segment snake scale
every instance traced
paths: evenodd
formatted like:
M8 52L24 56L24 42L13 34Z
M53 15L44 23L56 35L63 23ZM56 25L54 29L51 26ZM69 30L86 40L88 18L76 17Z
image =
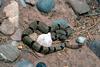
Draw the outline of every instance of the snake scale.
M78 45L70 45L66 43L68 42L64 42L65 40L69 35L68 29L69 30L71 30L70 26L69 26L65 28L63 28L63 25L62 27L59 23L57 27L53 28L52 26L48 26L44 23L39 21L35 21L31 23L28 28L23 31L22 35L22 39L23 43L27 45L27 46L33 50L35 50L37 52L44 54L48 54L56 52L62 50L67 47L67 48L76 49L80 48L82 46ZM36 43L38 42L32 40L29 36L31 34L35 32L36 30L40 31L42 33L48 34L46 33L50 32L51 34L51 36L53 41L58 39L62 42L60 44L56 46L46 47L39 45L39 43ZM57 36L58 35L60 36Z

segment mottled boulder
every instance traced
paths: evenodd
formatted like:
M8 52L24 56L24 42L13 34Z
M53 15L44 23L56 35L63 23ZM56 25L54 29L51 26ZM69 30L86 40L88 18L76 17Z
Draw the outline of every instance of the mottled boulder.
M4 10L3 10L6 15L7 18L8 16L8 20L12 23L14 23L12 24L16 27L18 27L19 23L18 20L19 22L19 7L17 2L15 1L11 1L9 2L11 3L4 7Z
M51 12L54 7L55 7L55 3L54 0L38 0L36 4L38 10L42 12L47 13Z

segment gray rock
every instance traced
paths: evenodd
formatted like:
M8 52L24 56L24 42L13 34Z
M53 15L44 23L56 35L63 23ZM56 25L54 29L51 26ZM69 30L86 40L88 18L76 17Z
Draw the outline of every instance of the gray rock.
M25 0L19 0L19 3L24 7L26 7L27 6L25 2Z
M2 4L2 0L0 0L0 8Z
M5 21L1 24L0 29L1 32L6 35L12 35L14 33L15 29L14 25L10 22L7 20L3 20Z
M21 39L22 32L21 29L18 29L11 37L11 39L16 41L20 41Z
M15 61L19 56L20 55L20 51L17 49L18 48L12 45L11 46L11 41L10 43L6 43L0 46L0 61L11 62Z
M72 7L76 13L81 14L88 12L90 9L87 3L86 4L86 0L68 0L68 2Z
M22 60L18 62L15 66L16 67L34 67L34 65L32 64L33 63L28 60Z

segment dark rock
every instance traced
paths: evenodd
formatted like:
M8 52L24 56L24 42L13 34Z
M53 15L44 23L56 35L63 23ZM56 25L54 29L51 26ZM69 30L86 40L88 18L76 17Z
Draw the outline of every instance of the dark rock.
M55 4L54 0L38 0L36 5L38 10L42 12L47 13L51 12L55 5Z
M47 67L45 63L44 62L40 62L35 66L38 67Z
M97 1L100 5L100 0L98 0Z
M100 40L93 40L95 41L90 41L90 43L88 43L88 46L96 55L97 56L100 58Z

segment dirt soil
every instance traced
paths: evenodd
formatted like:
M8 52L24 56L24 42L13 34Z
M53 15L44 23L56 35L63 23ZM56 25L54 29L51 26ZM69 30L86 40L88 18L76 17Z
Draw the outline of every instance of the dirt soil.
M75 33L66 40L68 40L70 44L76 44L75 41L76 37L80 36L81 35L86 37L90 39L100 39L100 17L98 16L93 16L89 17L81 16L81 19L80 20L76 20L76 16L77 17L74 13L72 9L66 2L66 0L55 0L56 2L56 6L55 8L51 13L47 14L40 13L36 8L36 6L33 6L33 7L29 5L26 6L28 7L23 8L19 3L20 7L19 6L20 10L20 19L19 24L20 22L20 28L23 30L28 27L29 24L34 20L38 20L43 22L47 24L47 25L51 25L53 20L60 18L65 18L63 19L68 20L72 27L75 31ZM46 63L47 65L47 67L100 67L100 60L86 45L82 47L82 48L74 50L70 49L67 48L61 51L46 55L39 56L42 54L35 53L37 52L33 53L33 54L22 51L21 54L21 58L26 59L28 59L33 62L34 66L35 64L36 66L37 62L41 61ZM98 9L97 2L96 4L95 0L91 0L91 3L90 0L87 0L89 5L90 6L91 6L92 11L96 9L97 7ZM13 66L15 63L16 62L12 63L6 63L0 62L0 67L13 67Z

